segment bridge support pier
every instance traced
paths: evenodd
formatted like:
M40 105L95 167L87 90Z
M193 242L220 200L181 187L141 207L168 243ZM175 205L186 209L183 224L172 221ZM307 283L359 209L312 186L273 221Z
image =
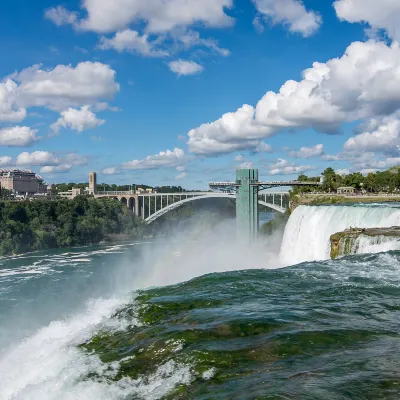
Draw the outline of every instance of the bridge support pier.
M236 184L240 186L237 187L236 214L238 239L249 240L255 239L258 235L259 227L258 193L258 188L257 184L258 180L258 169L238 169L236 175Z

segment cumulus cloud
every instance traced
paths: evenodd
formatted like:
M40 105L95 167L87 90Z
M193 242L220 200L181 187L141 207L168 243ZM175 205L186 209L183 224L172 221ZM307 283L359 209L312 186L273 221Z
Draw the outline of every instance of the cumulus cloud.
M137 31L127 29L118 32L111 38L102 37L100 40L99 48L103 50L112 49L122 52L126 51L136 53L144 56L153 57L163 57L168 56L168 52L157 48L158 42L149 40L149 35L145 34L141 35Z
M312 165L301 166L291 163L284 159L277 159L279 160L275 163L269 166L268 171L267 170L268 175L284 175L301 174L308 171L314 170L315 169Z
M12 158L9 156L1 156L0 159L0 166L2 167L6 166L10 166L12 163Z
M65 128L69 128L76 131L81 132L85 130L92 129L102 125L106 122L97 118L95 114L91 111L89 106L87 104L80 109L69 108L68 110L61 112L61 117L55 123L51 125L51 129L56 133L58 133L61 127Z
M382 152L386 154L390 154L394 152L399 153L400 149L400 122L399 115L395 115L386 117L379 119L372 119L366 126L367 130L347 140L344 146L344 151L369 152Z
M8 79L3 82L0 82L0 122L19 122L26 118L27 112L24 107L19 107L17 103L17 84L10 79Z
M315 62L312 68L305 70L301 81L288 80L277 93L270 91L261 99L255 107L245 104L235 112L224 114L220 119L191 130L188 134L189 138L188 144L190 151L199 154L209 154L244 150L254 145L254 141L271 136L282 130L294 130L310 128L329 134L338 133L342 123L366 119L376 116L390 115L400 108L400 45L394 41L390 46L371 40L367 42L354 42L346 50L345 54L340 58L331 59L326 63Z
M59 65L51 70L44 70L38 65L33 66L12 75L11 78L15 84L13 89L15 93L15 102L20 107L29 107L36 106L47 107L55 110L62 111L71 106L93 105L104 99L112 99L119 90L119 85L115 82L116 73L107 65L97 62L83 62L74 67L67 65Z
M61 165L53 166L45 166L40 168L40 172L49 174L52 173L62 173L69 172L73 167L73 165L69 164L59 164Z
M62 173L70 171L74 166L87 164L88 161L86 157L75 153L59 154L52 153L47 151L35 151L31 153L27 152L22 153L17 157L16 164L19 166L40 166L40 172L49 174L56 173Z
M168 65L171 71L175 73L179 76L193 75L201 73L204 69L204 67L203 66L192 61L187 61L179 59L179 60L172 61L168 63Z
M322 156L324 153L324 148L323 144L317 144L316 146L310 147L301 147L300 150L296 151L290 151L289 154L291 157L298 158L309 158L318 156Z
M172 151L168 150L155 155L148 156L144 159L140 160L134 160L122 164L122 168L127 169L135 169L146 170L162 168L169 167L175 167L180 166L188 161L188 157L187 157L182 149L176 148Z
M24 147L32 145L32 144L40 139L36 136L37 130L32 129L26 126L17 126L13 127L0 129L0 146L13 147Z
M400 27L399 23L400 17L400 2L396 0L387 0L383 1L369 0L336 0L333 5L339 18L352 23L368 23L373 30L385 30L389 37L395 40L400 40Z
M0 83L0 122L19 122L26 118L28 107L44 107L56 111L62 112L62 117L51 127L56 131L61 127L68 127L80 131L102 125L105 121L97 119L95 115L88 109L92 107L113 109L104 100L112 99L119 90L119 86L115 79L116 72L107 65L97 62L82 62L75 67L68 65L59 65L47 71L38 65L16 72ZM14 135L18 139L9 141L10 146L28 145L37 140L35 133L37 132L26 127L15 127L0 131L9 138ZM79 110L75 110L71 107L83 107Z
M253 0L254 3L259 13L265 18L275 24L281 24L287 27L290 32L299 33L305 37L310 36L318 30L322 22L322 18L316 13L312 11L308 11L301 0ZM258 24L261 22L257 19Z
M46 151L36 151L31 153L27 152L23 152L18 156L16 161L17 165L21 165L42 166L47 165L52 166L59 165L60 161L54 154Z
M128 0L85 0L82 4L88 17L79 19L75 13L71 12L60 6L48 9L44 15L58 25L71 24L77 29L94 31L100 33L114 32L125 28L133 22L145 21L147 32L158 33L170 31L177 27L187 26L199 23L212 27L221 27L231 25L234 20L225 13L225 8L232 8L233 0L193 0L150 0L146 1Z

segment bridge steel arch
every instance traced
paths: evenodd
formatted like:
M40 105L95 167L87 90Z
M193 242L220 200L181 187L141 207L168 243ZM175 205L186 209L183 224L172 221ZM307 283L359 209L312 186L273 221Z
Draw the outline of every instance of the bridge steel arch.
M202 196L197 196L185 199L174 203L160 210L153 214L149 217L145 219L145 223L149 224L153 222L160 217L186 203L190 202L204 199L217 198L223 198L236 199L236 194L221 193L215 192ZM265 206L283 214L286 212L286 209L277 205L265 202L261 200L258 200L258 204Z

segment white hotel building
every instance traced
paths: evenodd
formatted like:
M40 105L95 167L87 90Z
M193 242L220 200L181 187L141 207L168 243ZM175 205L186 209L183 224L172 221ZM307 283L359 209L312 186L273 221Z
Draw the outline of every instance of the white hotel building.
M16 195L32 196L36 194L43 194L47 193L47 185L44 185L42 177L29 170L13 169L0 169L0 185L2 189L6 189L12 191Z

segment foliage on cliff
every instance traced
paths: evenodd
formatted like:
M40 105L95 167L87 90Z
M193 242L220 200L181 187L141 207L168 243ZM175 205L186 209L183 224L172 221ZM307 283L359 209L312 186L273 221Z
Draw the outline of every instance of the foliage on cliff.
M130 212L119 202L109 199L95 199L78 196L73 200L12 202L10 201L0 202L0 255L18 254L30 251L45 249L98 243L105 239L108 234L124 234L134 238L140 234L142 222Z
M285 226L288 220L290 215L289 212L284 213L286 214L276 213L275 218L268 222L263 225L260 229L260 234L267 236L269 236L277 232L281 231L283 232Z
M387 228L351 228L344 231L335 233L330 238L331 246L331 250L330 255L332 259L335 259L342 256L349 255L353 254L356 249L357 245L357 239L363 237L373 237L380 240L385 237L390 238L394 240L400 240L400 227L389 227Z

